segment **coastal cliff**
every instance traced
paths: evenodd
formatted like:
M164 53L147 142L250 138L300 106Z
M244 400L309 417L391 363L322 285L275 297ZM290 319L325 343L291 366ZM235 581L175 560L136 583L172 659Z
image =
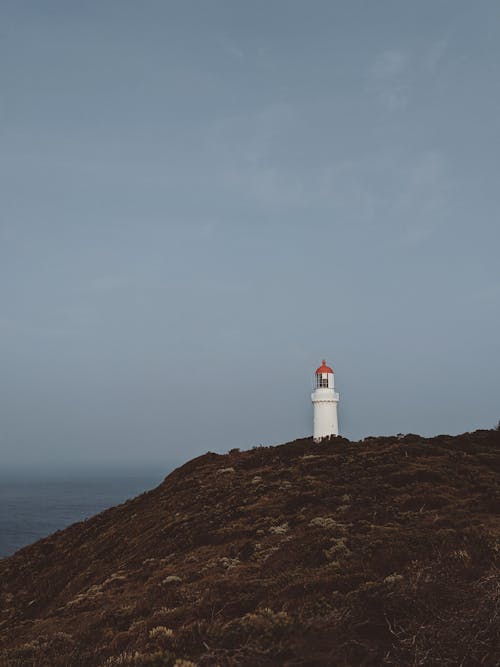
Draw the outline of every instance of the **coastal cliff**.
M0 561L0 667L174 666L345 665L500 665L500 431L478 431L458 436L440 436L428 439L416 435L370 438L355 443L339 437L316 445L309 439L223 455L207 453L174 470L158 488L39 541Z

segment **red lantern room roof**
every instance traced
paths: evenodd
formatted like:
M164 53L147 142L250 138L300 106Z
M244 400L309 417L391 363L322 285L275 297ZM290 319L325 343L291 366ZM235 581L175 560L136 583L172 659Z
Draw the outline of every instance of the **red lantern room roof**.
M326 365L326 361L324 358L322 361L322 366L318 367L315 373L317 374L328 373L333 373L333 369Z

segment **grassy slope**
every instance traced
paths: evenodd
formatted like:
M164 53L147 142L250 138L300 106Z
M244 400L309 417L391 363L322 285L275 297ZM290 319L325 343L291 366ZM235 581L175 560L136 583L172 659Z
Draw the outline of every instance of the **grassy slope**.
M174 665L177 658L199 665L500 665L500 434L495 431L480 431L460 436L376 438L353 444L341 438L316 446L309 438L280 446L222 455L205 454L173 472L158 488L38 542L0 562L0 666Z

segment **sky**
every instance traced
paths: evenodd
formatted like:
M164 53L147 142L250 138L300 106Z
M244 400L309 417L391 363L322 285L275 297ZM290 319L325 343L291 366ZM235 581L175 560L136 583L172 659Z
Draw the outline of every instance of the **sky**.
M169 465L203 453L283 442L312 434L311 388L314 371L324 357L335 371L341 433L350 438L399 433L456 433L495 426L500 418L500 40L500 4L495 0L379 0L224 0L85 0L0 0L0 466Z

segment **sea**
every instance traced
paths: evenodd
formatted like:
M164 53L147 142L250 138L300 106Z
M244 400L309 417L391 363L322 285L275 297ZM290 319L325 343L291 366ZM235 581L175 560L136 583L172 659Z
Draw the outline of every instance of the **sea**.
M171 470L122 470L106 472L98 471L66 471L55 474L30 472L0 473L0 559L8 556L25 546L60 529L89 517L157 486Z

